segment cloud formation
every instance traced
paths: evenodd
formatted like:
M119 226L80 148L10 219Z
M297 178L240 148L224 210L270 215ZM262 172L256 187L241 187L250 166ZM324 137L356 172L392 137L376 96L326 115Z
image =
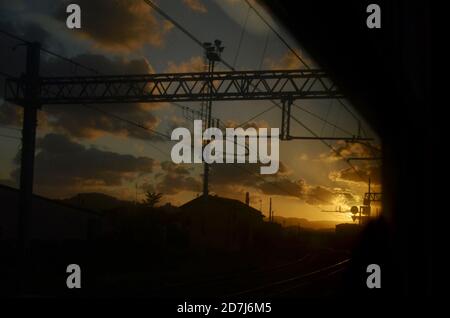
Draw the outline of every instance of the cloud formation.
M164 43L165 36L172 28L170 24L160 22L156 17L152 9L144 1L126 0L79 0L78 3L82 9L82 28L78 31L78 35L92 41L94 45L102 49L114 52L129 52L139 49L148 44L157 47L161 47ZM64 1L63 5L56 13L57 17L65 16L65 7L70 1Z
M360 183L367 183L370 178L372 184L377 185L381 185L381 171L380 166L371 164L364 164L366 165L355 166L355 169L351 168L351 167L331 172L329 178L333 181L353 182Z
M306 200L307 203L314 205L323 205L324 203L328 204L332 203L336 196L335 192L325 187L321 186L313 186L315 187L311 187L308 191L308 194Z
M235 193L243 193L251 189L264 195L280 196L297 198L305 201L311 204L319 205L330 204L335 197L333 190L327 190L334 196L327 196L324 189L316 189L316 187L309 185L302 179L294 178L291 176L292 170L280 161L280 169L276 175L264 176L259 174L259 164L251 164L247 163L243 164L223 165L212 165L211 174L211 182L212 186L216 192Z
M194 56L189 59L189 60L179 63L178 64L172 61L169 61L166 69L165 72L170 73L178 73L199 72L203 72L205 67L205 62L203 57L199 56Z
M269 195L288 196L303 198L305 194L306 189L304 180L301 179L297 180L291 180L285 177L272 180L268 180L263 182L258 185L263 194Z
M268 57L264 59L264 64L267 68L275 70L293 70L304 69L305 66L292 51L288 51L280 58L276 58ZM300 52L297 48L295 51L302 59L304 61L305 61L310 67L313 63L310 58L306 57L304 53Z
M65 188L82 188L85 186L105 186L110 187L123 185L124 182L130 181L139 176L153 172L156 162L151 158L120 154L108 151L104 151L94 147L87 147L70 139L64 135L52 134L48 134L44 137L37 140L37 153L35 159L35 182L38 187L51 188L56 192L60 192ZM11 173L12 178L17 180L20 174L20 169L18 168ZM16 163L19 161L17 156Z
M145 190L159 192L168 195L173 195L183 191L195 192L198 193L202 190L200 178L198 176L192 175L193 167L189 165L181 165L175 164L169 161L165 161L160 164L160 168L161 172L157 173L153 181L144 183L141 187Z
M92 109L81 108L78 106L51 106L45 108L53 118L51 122L52 127L58 131L66 132L75 137L82 138L96 138L108 133L110 134L147 140L150 139L159 140L160 137L145 130L131 125L126 122L113 117L109 113L149 128L154 129L158 126L160 121L151 111L161 106L158 104L150 103L146 104L142 103L127 103L125 104L103 105L95 105L95 109L100 109L107 112L103 113ZM84 65L92 66L101 73L116 74L138 74L153 73L153 69L147 60L142 58L138 59L129 60L122 58L110 59L102 55L88 54L82 54L73 59ZM63 62L54 59L49 61L47 69L51 72L54 70L64 71L67 75L68 70L62 70L65 67Z
M327 153L321 154L321 158L327 161L331 161L342 160L342 158L363 157L376 157L380 156L381 152L381 146L374 144L352 143L354 142L337 141L338 146L331 150Z
M333 171L329 175L329 179L333 181L353 182L362 183L366 183L370 177L372 184L381 185L381 169L379 160L363 160L361 161L352 161L354 168L350 167ZM348 143L340 141L334 151L329 152L320 156L323 161L330 162L334 162L340 160L343 158L366 158L381 157L381 146L374 144Z

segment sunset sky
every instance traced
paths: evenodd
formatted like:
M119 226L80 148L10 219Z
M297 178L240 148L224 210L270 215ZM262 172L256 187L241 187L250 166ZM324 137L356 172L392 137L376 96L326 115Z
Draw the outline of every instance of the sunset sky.
M142 200L145 190L163 192L165 201L178 205L196 197L202 190L201 176L202 164L176 165L171 162L170 151L174 143L162 140L159 136L85 107L72 105L62 106L43 106L39 114L37 149L35 165L35 193L52 198L65 198L81 192L101 192L125 199L132 200ZM82 29L77 31L67 29L65 22L67 1L43 0L39 1L25 0L10 1L0 0L0 29L9 31L31 41L40 41L44 47L95 69L104 74L131 74L203 71L203 51L179 30L161 17L142 0L78 0L82 13ZM250 192L252 205L259 209L261 199L263 212L267 214L269 197L273 198L275 215L304 218L313 221L352 222L351 215L347 213L322 212L341 206L343 210L362 203L362 196L367 190L367 180L370 175L374 191L380 189L379 169L374 161L362 161L354 162L366 180L361 180L345 161L319 141L282 141L280 145L280 172L274 176L259 176L259 166L255 164L244 164L243 170L230 163L212 167L209 190L219 195L244 200L246 191ZM247 5L244 0L160 0L154 2L202 41L222 40L225 47L223 58L240 70L277 69L296 69L304 67L296 58ZM168 103L153 104L99 105L95 107L167 134L175 127L192 127L192 121L185 118L180 108ZM3 137L8 136L20 138L21 108L0 100L0 179L0 183L17 187L19 139ZM336 100L307 101L297 100L296 104L313 113L356 135L359 125L352 115ZM269 101L227 102L213 103L213 116L232 126L244 122L273 105ZM17 76L24 72L25 50L18 42L1 35L0 71ZM65 75L85 75L90 73L42 52L41 74L46 76ZM350 136L341 130L329 125L298 108L293 108L293 116L321 136ZM364 145L330 142L343 157L370 157L374 154ZM257 8L310 65L319 68L295 40L256 3ZM248 123L256 127L280 127L281 117L279 108L275 108ZM291 121L291 136L312 136L293 120ZM362 127L368 136L378 139L368 125L362 121ZM239 52L238 47L247 14L248 18ZM200 103L182 103L192 108L200 110ZM1 97L4 77L0 77ZM353 113L358 113L344 100Z

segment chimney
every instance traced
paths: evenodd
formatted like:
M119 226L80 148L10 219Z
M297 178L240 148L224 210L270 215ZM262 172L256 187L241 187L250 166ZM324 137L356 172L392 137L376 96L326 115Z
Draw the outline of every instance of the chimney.
M246 192L246 196L245 203L247 205L249 205L250 201L249 194L249 192Z

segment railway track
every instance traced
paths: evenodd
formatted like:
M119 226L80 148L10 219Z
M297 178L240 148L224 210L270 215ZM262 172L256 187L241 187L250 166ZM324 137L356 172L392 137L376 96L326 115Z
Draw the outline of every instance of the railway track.
M334 251L320 251L306 254L298 259L282 264L260 268L254 270L218 276L202 280L194 279L190 281L167 285L162 292L157 293L160 295L200 297L218 297L222 299L227 299L239 297L249 297L256 296L260 297L275 296L282 296L314 281L325 279L338 274L344 270L349 260L348 256L337 253Z
M258 296L263 298L267 298L282 295L304 286L318 280L326 278L337 274L343 271L350 260L349 258L348 258L341 261L309 272L284 279L275 281L249 289L243 290L227 295L226 298L245 297L249 296L251 297Z

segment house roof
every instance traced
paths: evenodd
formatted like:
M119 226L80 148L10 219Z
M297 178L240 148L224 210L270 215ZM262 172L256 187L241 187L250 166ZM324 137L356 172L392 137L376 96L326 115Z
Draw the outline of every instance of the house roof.
M72 209L78 212L91 214L99 216L103 216L103 214L99 212L84 208L82 208L75 206L71 204L65 203L59 200L55 200L38 195L34 194L33 193L33 198L48 202L54 204L68 208ZM19 195L19 189L14 188L9 186L0 184L0 191L3 192L7 192L7 191L15 193L17 195Z
M208 209L217 210L238 211L243 213L247 213L255 217L263 217L262 213L258 210L238 200L216 196L212 196L210 195L206 198L202 195L180 206L181 210L201 210Z

